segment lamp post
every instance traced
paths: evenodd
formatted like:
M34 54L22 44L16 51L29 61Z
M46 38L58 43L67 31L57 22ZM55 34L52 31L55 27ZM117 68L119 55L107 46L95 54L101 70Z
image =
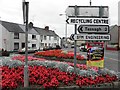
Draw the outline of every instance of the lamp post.
M28 10L29 2L25 2L25 0L23 0L22 4L23 6L23 19L25 26L25 59L24 72L24 87L28 87L29 85L29 79L28 75L29 77L28 68Z
M65 24L65 46L66 48L67 40L67 21ZM65 15L66 17L66 21L67 19L67 14L58 14L61 16Z
M29 77L28 64L28 30L31 30L33 28L33 24L31 21L28 25L28 14L29 6L29 2L25 2L25 0L23 0L22 4L23 6L23 19L25 26L25 59L24 72L24 87L28 87L29 85Z

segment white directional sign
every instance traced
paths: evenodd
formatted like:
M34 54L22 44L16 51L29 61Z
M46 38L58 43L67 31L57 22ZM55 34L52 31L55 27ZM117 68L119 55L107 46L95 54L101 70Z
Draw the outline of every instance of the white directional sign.
M100 33L98 34L103 33L109 33L109 26L107 25L80 25L78 28L78 32L81 33Z
M70 39L73 40L74 40L74 34L71 34Z
M69 18L65 21L69 24L73 24L86 25L109 25L109 19L107 18Z
M110 35L106 34L101 34L103 35L99 34L75 34L74 36L74 40L80 40L93 41L109 41L110 39Z

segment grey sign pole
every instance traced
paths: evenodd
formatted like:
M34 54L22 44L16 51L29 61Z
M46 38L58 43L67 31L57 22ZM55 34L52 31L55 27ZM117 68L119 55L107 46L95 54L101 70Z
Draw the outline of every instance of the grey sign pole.
M74 47L75 45L74 50L74 71L76 74L76 45L77 41L75 39L74 42ZM75 17L77 17L77 5L75 5ZM77 34L77 24L75 24L75 34Z
M25 7L24 13L25 12L24 16L25 14L24 18L25 16L25 20L26 18L25 23L26 24L25 27L26 31L25 32L25 59L24 72L24 87L28 87L29 85L29 79L28 75L29 77L28 68L28 14L29 2L25 2L24 6L25 4L24 8Z

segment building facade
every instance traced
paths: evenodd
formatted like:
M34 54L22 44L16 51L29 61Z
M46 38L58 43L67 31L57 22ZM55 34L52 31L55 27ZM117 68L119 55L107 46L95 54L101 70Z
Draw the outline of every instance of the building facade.
M12 51L21 49L25 47L25 25L13 23L4 21L0 21L0 48L8 51ZM42 48L46 46L48 47L51 46L60 45L60 40L59 36L53 31L48 29L50 28L47 25L47 29L45 26L45 28L33 27L33 28L28 30L28 47L30 47L38 49Z
M118 50L119 48L119 26L117 25L112 25L114 26L110 26L110 30L109 34L111 35L111 40L106 42L106 49L109 50Z
M119 51L120 49L120 0L118 3L118 27L119 25L118 33L119 45L118 43L119 47Z

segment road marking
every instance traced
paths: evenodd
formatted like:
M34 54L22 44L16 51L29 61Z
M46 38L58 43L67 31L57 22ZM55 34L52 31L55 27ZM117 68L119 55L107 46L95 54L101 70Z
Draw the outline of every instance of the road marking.
M106 58L110 59L114 61L120 62L120 61L119 61L116 59L107 57L103 57Z

